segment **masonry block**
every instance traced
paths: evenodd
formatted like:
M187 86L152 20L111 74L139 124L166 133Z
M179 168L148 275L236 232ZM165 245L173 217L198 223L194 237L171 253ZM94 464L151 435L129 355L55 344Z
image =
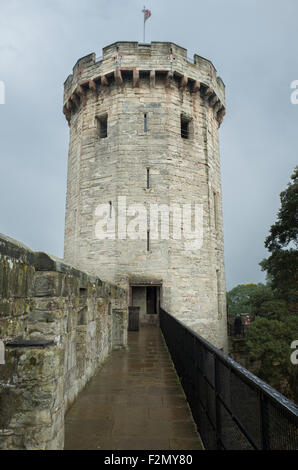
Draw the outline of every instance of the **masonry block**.
M113 319L112 330L112 341L113 349L120 349L127 346L127 319L128 321L127 309L113 309L112 315Z
M50 272L36 272L34 278L34 293L33 291L35 297L59 297L62 293L62 289L63 277L60 273Z

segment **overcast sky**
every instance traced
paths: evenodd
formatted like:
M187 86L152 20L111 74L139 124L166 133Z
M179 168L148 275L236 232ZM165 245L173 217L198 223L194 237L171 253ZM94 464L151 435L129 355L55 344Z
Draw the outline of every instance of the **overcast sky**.
M188 57L196 53L211 60L226 85L227 113L220 131L226 268L228 289L240 283L264 281L264 276L258 264L266 254L264 240L279 208L279 193L286 187L297 160L298 107L290 103L291 82L298 79L297 57L298 53L298 0L285 0L148 0L145 6L152 11L152 17L147 23L147 41L172 41L188 49ZM64 219L69 128L62 113L63 84L78 58L92 52L101 55L102 47L119 40L142 41L142 14L144 0L0 0L0 80L6 84L6 105L0 105L0 232L22 241L33 249L45 251L63 258Z

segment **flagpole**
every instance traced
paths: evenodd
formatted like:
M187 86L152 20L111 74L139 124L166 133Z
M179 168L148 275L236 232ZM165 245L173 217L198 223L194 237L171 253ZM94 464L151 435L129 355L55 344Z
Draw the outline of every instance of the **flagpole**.
M146 22L144 17L144 21L143 34L143 43L145 43L145 26Z
M143 9L144 13L144 20L143 35L143 43L145 43L145 32L146 20L145 11L146 7L144 5L144 11Z

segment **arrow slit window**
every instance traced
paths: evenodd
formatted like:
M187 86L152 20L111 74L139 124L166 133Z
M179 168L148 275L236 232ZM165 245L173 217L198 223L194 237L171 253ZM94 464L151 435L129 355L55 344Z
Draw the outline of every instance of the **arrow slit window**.
M144 113L144 133L147 133L148 127L148 120L147 113Z

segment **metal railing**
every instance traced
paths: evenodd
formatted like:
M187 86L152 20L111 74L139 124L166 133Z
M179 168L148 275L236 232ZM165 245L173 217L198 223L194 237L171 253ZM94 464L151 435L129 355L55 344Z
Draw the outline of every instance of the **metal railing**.
M167 345L185 393L202 440L206 449L239 450L259 449L274 450L298 450L298 407L285 397L237 363L228 356L165 311L161 310L160 315L160 326Z

